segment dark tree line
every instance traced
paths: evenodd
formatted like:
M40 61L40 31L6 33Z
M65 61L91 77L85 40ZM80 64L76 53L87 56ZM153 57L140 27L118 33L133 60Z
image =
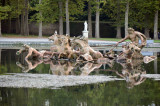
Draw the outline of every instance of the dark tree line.
M125 29L125 36L128 32L127 31L128 27L132 27L138 29L144 30L145 35L149 38L149 31L153 29L154 35L154 39L158 39L158 34L157 36L159 25L160 27L158 20L160 17L158 14L160 7L159 8L160 2L159 0L103 0L38 0L40 1L34 0L1 0L0 5L0 36L2 36L1 31L1 21L4 20L8 20L9 24L8 30L12 29L11 28L11 24L13 19L16 20L16 33L18 34L25 35L25 36L29 35L29 28L28 23L31 21L35 21L40 24L39 25L39 37L42 37L42 30L43 24L41 23L52 23L59 22L59 34L64 34L63 30L64 26L63 27L63 22L66 22L66 34L70 34L70 21L78 21L84 19L83 21L87 19L88 19L88 23L89 37L93 37L93 30L95 30L95 37L98 38L100 37L100 27L99 25L101 21L110 22L111 22L114 27L116 28L117 32L116 36L117 38L121 38L121 30L123 26ZM95 29L92 29L93 21L95 22ZM86 17L84 18L81 17Z

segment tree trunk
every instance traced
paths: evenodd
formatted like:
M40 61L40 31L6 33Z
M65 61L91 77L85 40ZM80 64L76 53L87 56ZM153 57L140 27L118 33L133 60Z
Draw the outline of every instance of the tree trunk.
M59 6L59 34L62 35L63 35L63 12L62 14L63 5L62 1L60 1L58 2Z
M129 1L127 0L126 8L125 15L125 36L129 35L128 34L128 19L129 7Z
M1 18L0 21L0 37L2 37L1 26Z
M16 24L16 34L20 34L20 18L19 13L17 13ZM17 9L19 12L19 0L18 0L17 5Z
M24 35L24 28L25 30L24 23L24 11L22 11L21 18L21 30L20 34L23 35Z
M70 29L69 20L69 16L68 5L68 1L70 0L66 0L66 34L70 35Z
M150 31L149 28L148 22L149 24L148 19L149 21L148 17L151 15L147 14L145 16L145 20L144 20L145 22L145 26L144 33L147 39L151 38L150 37L149 32Z
M42 37L42 20L40 18L39 27L39 37ZM42 19L42 13L43 12L39 11L40 16ZM39 4L41 4L41 1L43 0L39 0Z
M158 40L158 9L155 13L154 22L154 39L157 40Z
M1 52L2 50L0 48L0 66L1 64Z
M155 59L154 62L154 71L156 75L158 72L157 67L158 69L157 64L157 59ZM157 52L154 52L154 56L157 57Z
M149 31L150 31L149 28L145 27L145 31L144 29L145 32L144 33L148 40L150 38Z
M16 34L19 34L20 32L20 22L19 15L16 19Z
M118 0L117 3L117 31L116 38L121 38L121 32L120 19L120 0Z
M25 0L25 21L23 22L25 22L24 26L25 24L24 35L27 35L28 37L29 33L28 20L28 0Z
M92 20L91 13L92 15L91 8L91 1L89 0L88 3L88 26L89 34L89 38L92 38Z
M11 33L11 19L10 16L8 22L9 20L9 24L8 33Z
M96 10L96 17L95 30L95 36L96 38L100 38L99 31L99 17L100 13L99 8L99 0L95 0L97 1Z
M116 38L121 38L121 27L119 26L117 26L117 33Z

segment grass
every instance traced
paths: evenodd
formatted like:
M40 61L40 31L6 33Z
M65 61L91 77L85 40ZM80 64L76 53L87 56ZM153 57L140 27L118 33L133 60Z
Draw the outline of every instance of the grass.
M105 40L110 41L119 41L121 39L115 38L90 38L88 39L95 40L102 40L107 41Z
M90 38L88 39L94 40L98 40L111 41L119 41L121 39L115 38ZM160 43L160 40L154 40L154 43ZM128 41L130 40L125 40Z
M37 35L31 35L27 36L14 34L3 34L3 37L9 37L13 38L11 37L16 38L36 38L39 36ZM110 41L118 41L121 39L115 38L88 38L91 40L97 40ZM160 40L154 40L155 43L160 43ZM47 35L43 35L43 39L44 38L50 37ZM129 41L128 39L127 41Z
M16 38L37 38L39 36L37 35L30 35L26 36L17 34L2 34L3 37ZM43 38L46 38L50 36L44 35Z

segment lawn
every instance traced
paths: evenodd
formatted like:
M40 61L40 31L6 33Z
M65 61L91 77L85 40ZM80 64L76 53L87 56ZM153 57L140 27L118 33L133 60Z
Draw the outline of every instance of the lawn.
M111 41L119 41L121 39L115 38L88 38L94 40L98 40ZM154 43L160 43L160 39L158 40L154 40ZM125 40L128 41L130 40Z
M14 34L3 34L3 37L7 37L20 38L35 38L39 36L36 35L32 35L26 36ZM88 39L94 40L98 40L111 41L118 41L121 39L115 38L90 38ZM154 40L155 43L160 43L160 39L158 40ZM50 36L44 35L43 34L43 38L46 38ZM127 39L127 41L128 41L128 40Z

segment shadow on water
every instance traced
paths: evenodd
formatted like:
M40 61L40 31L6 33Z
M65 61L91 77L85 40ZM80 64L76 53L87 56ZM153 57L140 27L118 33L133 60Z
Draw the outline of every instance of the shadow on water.
M136 60L131 63L125 64L127 63L118 63L114 61L107 61L102 63L94 62L96 63L74 62L69 62L64 60L60 61L47 61L43 60L39 61L35 60L31 60L25 61L24 58L25 54L19 56L19 57L15 55L16 50L8 50L2 49L0 55L1 59L0 60L1 65L0 70L1 76L5 75L9 73L26 73L32 74L39 75L43 74L63 76L105 76L109 76L116 77L122 80L116 80L100 82L100 83L79 84L72 86L62 86L61 89L54 89L43 88L39 89L35 88L19 88L15 86L14 88L10 87L0 87L0 105L17 105L36 105L53 106L69 105L71 106L80 105L84 106L89 105L104 106L117 105L121 105L125 106L130 105L160 105L160 82L144 77L143 75L148 74L159 74L160 66L158 66L160 58L158 57L157 60L151 62L146 64L141 60ZM155 55L159 56L159 52ZM0 81L3 82L2 77Z

